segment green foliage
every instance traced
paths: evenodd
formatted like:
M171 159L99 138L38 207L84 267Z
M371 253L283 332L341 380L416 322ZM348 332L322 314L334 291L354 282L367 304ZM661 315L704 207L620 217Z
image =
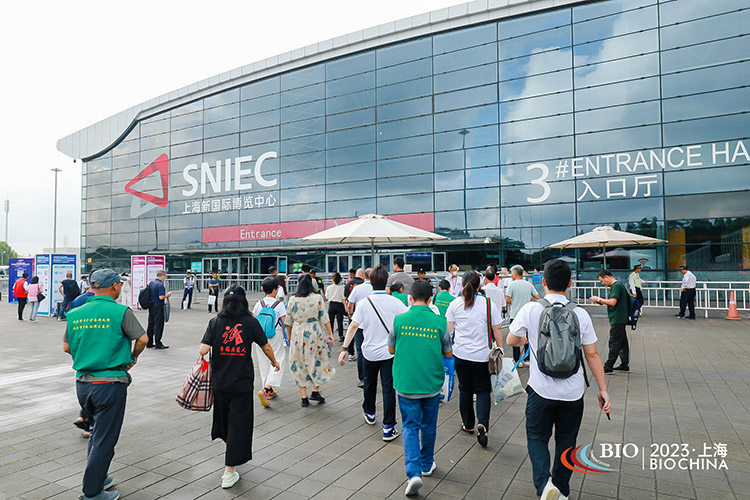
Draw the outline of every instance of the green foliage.
M1 265L8 265L9 259L18 257L17 252L12 249L8 243L4 241L0 241L0 255ZM2 253L4 250L5 254L3 256Z

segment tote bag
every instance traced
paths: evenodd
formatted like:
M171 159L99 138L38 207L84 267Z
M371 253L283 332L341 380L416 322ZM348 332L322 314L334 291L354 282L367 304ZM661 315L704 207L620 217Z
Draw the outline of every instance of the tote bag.
M213 393L211 381L211 374L210 357L208 362L203 356L199 356L192 369L182 386L176 398L177 404L186 409L193 411L210 411L213 403Z
M501 373L498 375L491 375L491 384L493 395L494 404L496 405L502 400L518 394L524 391L520 378L516 369L518 362L514 366L512 358L504 358L501 367Z

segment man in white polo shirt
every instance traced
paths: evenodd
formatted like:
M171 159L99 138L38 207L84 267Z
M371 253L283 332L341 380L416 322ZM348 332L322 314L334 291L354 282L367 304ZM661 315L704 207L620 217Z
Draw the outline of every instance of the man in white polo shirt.
M533 483L541 500L563 499L567 500L570 490L569 482L572 471L561 464L561 456L564 451L575 445L583 414L585 383L583 362L576 373L566 378L555 378L542 373L538 365L537 354L540 319L545 306L537 300L523 306L511 324L506 343L511 346L521 346L528 343L532 359L527 389L526 423L527 445L533 472ZM597 339L590 316L578 306L573 310L578 320L583 354L599 388L600 405L607 414L611 412L610 400L606 387L603 365L596 344ZM566 292L571 285L571 272L567 263L559 259L554 259L545 264L543 285L548 289L544 299L551 304L567 304ZM554 463L550 476L550 457L548 445L554 427L556 445Z
M374 425L376 420L377 379L380 374L383 399L383 441L391 441L400 435L396 426L396 400L392 374L393 356L388 349L388 337L392 329L395 316L408 310L402 301L386 293L388 270L381 264L370 272L370 284L373 290L371 295L357 302L355 311L345 337L339 357L339 362L342 366L346 363L348 346L359 327L363 333L362 351L364 374L364 390L363 415L367 424ZM365 285L357 285L350 296L355 294L358 288Z
M353 315L357 304L371 295L373 291L370 281L370 275L373 268L368 268L364 270L364 282L353 287L348 297L347 308L347 313L351 319ZM364 388L364 359L362 353L363 334L361 328L356 331L354 339L354 347L356 348L358 379L357 387Z

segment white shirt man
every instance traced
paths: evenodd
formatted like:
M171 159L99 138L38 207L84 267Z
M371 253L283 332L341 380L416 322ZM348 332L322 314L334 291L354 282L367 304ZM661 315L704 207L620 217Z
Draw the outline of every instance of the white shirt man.
M690 271L688 269L684 269L684 271L681 286L682 290L695 289L697 280L695 275Z
M483 289L486 295L492 302L498 310L502 310L505 306L506 301L504 292L502 288L496 285L492 281L488 281L485 277L485 284L483 285Z
M368 279L363 283L355 286L350 294L348 299L349 303L356 306L359 302L367 298L373 293L373 289Z

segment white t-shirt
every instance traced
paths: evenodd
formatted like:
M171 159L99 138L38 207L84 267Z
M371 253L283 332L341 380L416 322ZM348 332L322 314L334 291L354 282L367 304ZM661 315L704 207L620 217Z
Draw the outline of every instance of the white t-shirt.
M504 290L493 283L488 283L483 286L485 293L491 300L494 305L500 310L506 306Z
M479 362L485 362L489 360L489 335L487 321L487 298L477 294L472 308L468 310L464 307L464 297L457 298L451 302L446 312L446 321L454 323L454 344L453 349L454 355L463 360ZM491 308L492 325L499 325L502 321L500 311L490 300Z
M365 298L358 303L352 319L363 331L362 353L368 361L379 361L394 358L388 351L388 336L393 327L393 321L396 315L406 312L407 308L400 300L388 294L384 291L375 291L369 297L372 303ZM383 321L382 323L372 306L374 304ZM384 329L383 322L388 326L388 330Z
M463 287L463 280L461 276L454 276L450 275L446 278L450 285L449 292L452 296L457 297L461 294Z
M286 294L282 286L280 285L279 285L276 298L281 300L283 301Z
M348 300L356 305L360 301L366 298L372 294L373 290L371 285L369 281L365 281L365 282L355 286L352 290L349 296Z
M337 302L344 303L344 284L335 285L337 284L332 284L325 288L326 299L330 302Z
M583 373L583 367L579 368L578 372L570 377L564 379L551 377L542 373L539 369L536 358L539 322L544 306L537 301L525 304L514 319L510 326L510 333L518 337L528 336L530 351L530 373L528 383L535 392L546 399L568 401L576 401L582 397L585 389L585 383ZM595 344L598 340L590 316L583 308L579 307L574 310L578 318L581 331L581 345ZM548 293L544 298L551 303L559 302L566 305L569 301L563 294Z
M264 307L271 307L277 299L281 301L274 307L276 315L276 329L277 333L283 333L283 328L281 318L286 315L286 307L283 301L279 299L278 294L276 298L270 297L267 296L257 302L253 310L253 316L257 317L263 308Z

